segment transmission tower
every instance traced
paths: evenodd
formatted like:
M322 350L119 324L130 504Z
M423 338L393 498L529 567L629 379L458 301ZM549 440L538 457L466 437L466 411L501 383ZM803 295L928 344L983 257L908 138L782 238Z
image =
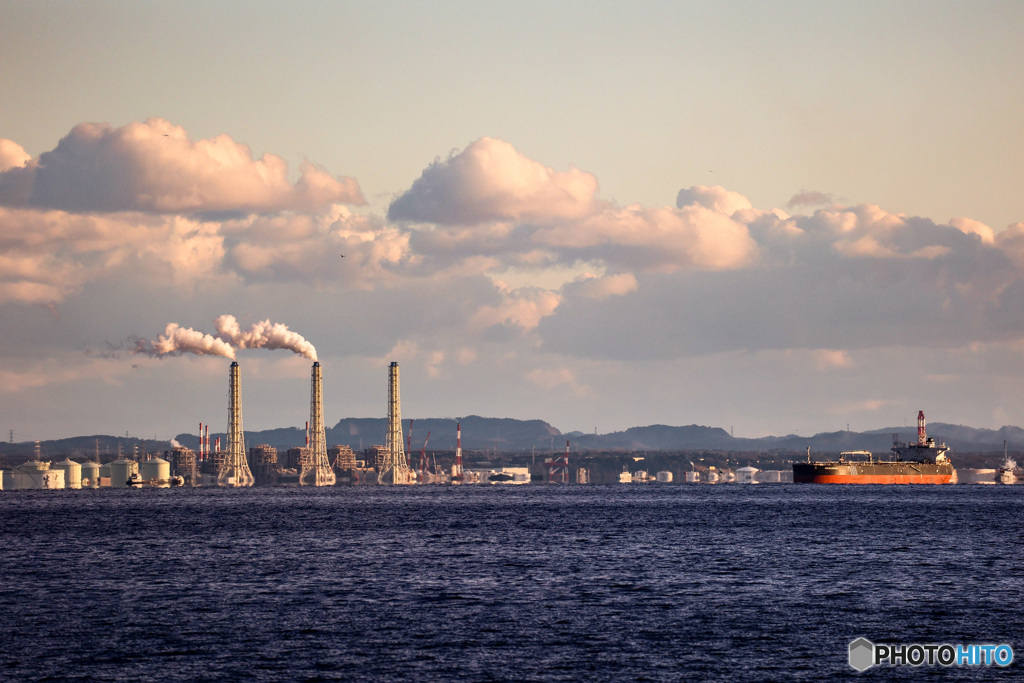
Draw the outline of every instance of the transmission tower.
M310 453L308 458L303 458L299 481L300 485L325 486L330 486L335 484L336 479L334 471L329 462L327 450L323 412L322 373L320 363L315 361L312 367L310 417L309 429L310 441Z
M385 456L379 477L379 482L383 484L412 484L412 474L405 456L401 420L401 411L399 387L399 367L397 362L391 362L389 369L389 387L388 422L385 446Z
M247 461L242 424L240 374L238 363L233 361L230 368L228 419L228 450L225 460L218 473L218 486L249 487L255 483Z

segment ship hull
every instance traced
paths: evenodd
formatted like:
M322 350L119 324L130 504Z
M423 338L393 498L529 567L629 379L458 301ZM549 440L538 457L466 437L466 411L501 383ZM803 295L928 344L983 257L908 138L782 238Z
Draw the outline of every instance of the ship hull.
M921 463L917 462L866 463L793 463L794 483L843 484L950 484L955 483L955 471L950 464Z

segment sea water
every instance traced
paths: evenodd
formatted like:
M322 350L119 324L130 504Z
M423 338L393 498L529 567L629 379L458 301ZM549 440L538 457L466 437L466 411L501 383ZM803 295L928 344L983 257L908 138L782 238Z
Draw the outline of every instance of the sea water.
M240 680L519 680L532 681L815 680L835 676L1015 677L1017 662L1007 669L877 669L859 675L848 665L848 645L859 636L877 643L1008 643L1024 654L1024 538L1021 533L1024 487L971 486L653 485L598 486L457 486L41 491L0 492L0 680L165 681Z

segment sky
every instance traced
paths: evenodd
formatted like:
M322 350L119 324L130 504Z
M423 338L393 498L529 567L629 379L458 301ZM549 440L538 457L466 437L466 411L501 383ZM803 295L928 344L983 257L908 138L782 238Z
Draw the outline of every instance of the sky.
M322 363L326 421L387 415L387 365L399 362L404 418L481 416L544 420L561 430L605 433L648 424L708 425L750 437L909 425L923 409L930 420L989 428L1024 424L1024 27L1020 2L572 2L12 2L0 3L0 429L17 442L101 433L165 439L205 424L226 427L229 359L240 362L245 430L301 426L309 416L310 361Z

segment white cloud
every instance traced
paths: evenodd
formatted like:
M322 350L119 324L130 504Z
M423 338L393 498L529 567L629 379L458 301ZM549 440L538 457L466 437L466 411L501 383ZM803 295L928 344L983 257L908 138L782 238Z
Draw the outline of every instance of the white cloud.
M702 206L706 208L723 214L727 216L731 216L738 211L753 208L749 200L743 195L720 186L694 186L689 188L681 189L677 195L677 208L681 209L688 206Z
M249 148L225 135L197 141L190 140L184 129L161 119L154 118L116 128L100 123L80 123L52 149L25 166L0 172L0 204L77 211L140 211L160 213L240 212L255 213L288 210L315 210L333 203L364 204L357 182L350 178L334 178L322 168L306 163L299 168L299 180L289 183L287 165L282 158L268 153L256 160Z
M523 288L514 290L507 289L502 292L502 300L500 304L491 306L481 306L470 321L470 329L480 330L497 325L513 326L525 331L535 329L542 319L553 314L561 301L561 297L556 292L532 288Z
M476 141L459 153L429 166L407 191L392 203L387 216L392 220L435 223L444 225L481 223L491 221L549 221L555 219L578 219L593 212L596 204L597 180L594 176L574 168L566 172L559 172L521 155L512 145L501 140L485 137Z
M23 167L31 160L31 156L19 145L15 142L11 140L0 138L0 172L13 168Z

